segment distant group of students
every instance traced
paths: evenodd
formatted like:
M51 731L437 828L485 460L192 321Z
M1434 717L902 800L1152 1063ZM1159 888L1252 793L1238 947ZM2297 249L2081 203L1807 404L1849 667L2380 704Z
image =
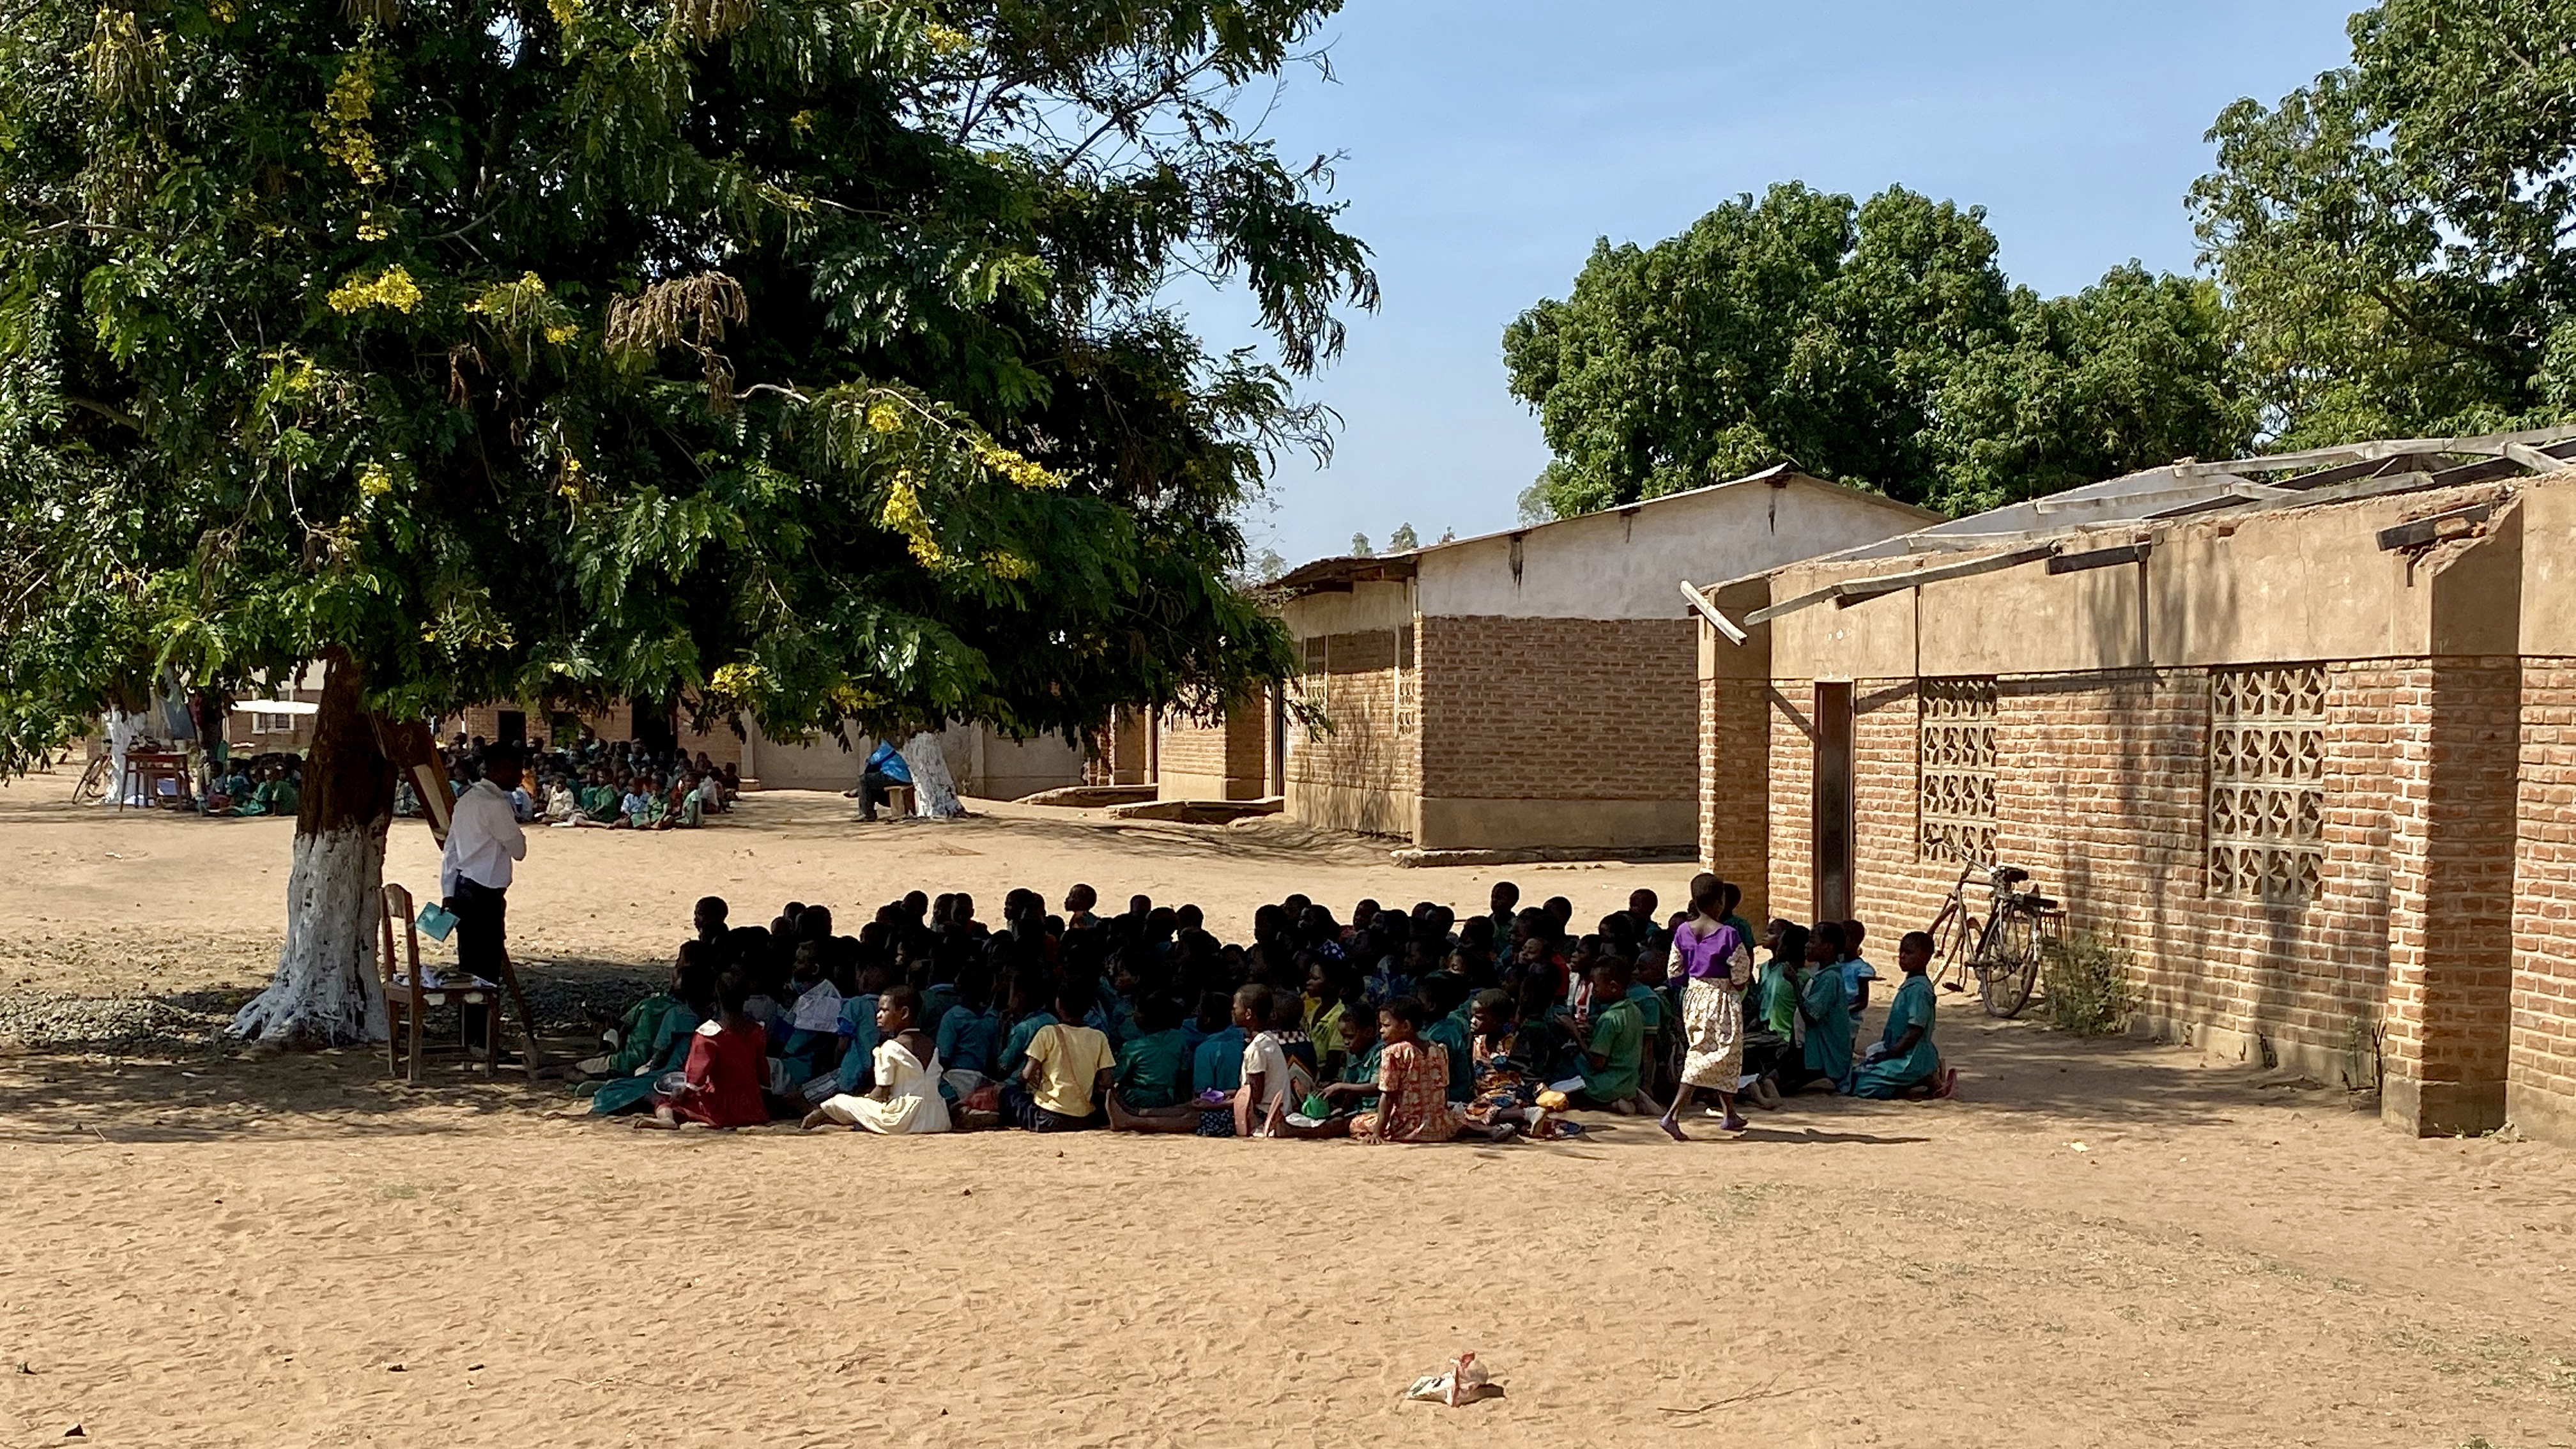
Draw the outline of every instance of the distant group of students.
M742 787L737 765L716 766L702 750L693 758L678 749L662 751L631 741L602 742L586 725L575 742L559 749L527 752L523 780L509 792L514 816L522 824L642 830L692 829L732 809ZM489 742L460 733L441 751L455 796L481 778ZM396 814L419 815L419 801L408 780L398 783Z
M635 1113L637 1126L752 1126L784 1118L893 1135L991 1127L1410 1142L1557 1138L1582 1131L1569 1109L1652 1115L1677 1140L1700 1093L1728 1131L1743 1128L1739 1099L1775 1108L1800 1091L1878 1098L1950 1096L1957 1080L1935 1046L1930 937L1912 932L1898 946L1901 980L1876 1043L1856 1051L1856 1026L1876 977L1860 922L1770 923L1757 943L1732 887L1705 874L1693 881L1689 909L1661 919L1651 890L1575 938L1564 897L1523 910L1513 883L1495 885L1487 914L1465 917L1427 901L1404 913L1360 901L1346 924L1301 895L1259 909L1249 945L1219 943L1196 906L1158 907L1142 895L1105 917L1090 886L1074 886L1055 915L1034 891L1010 892L998 927L979 922L971 896L910 894L879 909L856 935L838 934L829 908L792 901L767 926L733 925L724 899L701 899L666 989L634 1004L575 1071L592 1114Z

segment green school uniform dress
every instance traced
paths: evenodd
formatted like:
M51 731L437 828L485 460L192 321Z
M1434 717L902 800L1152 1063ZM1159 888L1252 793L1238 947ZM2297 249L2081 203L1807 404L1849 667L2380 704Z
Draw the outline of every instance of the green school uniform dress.
M576 1096L588 1092L591 1114L610 1115L639 1109L648 1103L662 1074L685 1069L692 1039L702 1020L687 1004L675 1004L660 1019L647 1069L638 1074L584 1084L576 1090Z
M1162 1108L1183 1104L1191 1095L1191 1052L1185 1035L1178 1027L1164 1031L1136 1036L1119 1049L1112 1082L1123 1106L1136 1109Z
M1037 1011L1016 1020L1004 1040L1002 1048L995 1061L993 1076L1001 1080L1017 1079L1025 1065L1028 1046L1040 1030L1057 1023L1057 1018L1048 1011Z
M1447 1101L1462 1103L1473 1098L1473 1068L1466 1027L1457 1017L1447 1015L1428 1024L1420 1032L1421 1041L1440 1044L1446 1051L1448 1062L1448 1084L1446 1096Z
M1806 1027L1803 1061L1808 1071L1832 1082L1838 1091L1847 1088L1851 1075L1851 1018L1842 975L1830 966L1813 971L1800 990L1800 1013Z
M1934 991L1925 975L1907 975L1894 997L1881 1041L1891 1053L1899 1039L1911 1028L1920 1025L1921 1035L1912 1047L1900 1055L1889 1055L1857 1070L1851 1094L1862 1098L1891 1099L1904 1089L1929 1081L1941 1066L1932 1036L1936 1007Z
M677 997L666 992L644 998L627 1012L622 1022L618 1047L609 1056L606 1069L610 1075L627 1075L653 1059L663 1018L682 1005Z
M1588 1054L1582 1070L1586 1094L1602 1104L1633 1097L1640 1088L1646 1020L1636 1001L1624 998L1601 1010L1595 1018L1587 1051L1605 1058L1604 1066L1593 1068Z
M1794 1040L1798 1008L1798 991L1795 973L1791 964L1774 957L1764 965L1758 984L1761 1018L1764 1026L1784 1041Z
M1372 1041L1368 1049L1363 1053L1346 1061L1337 1079L1342 1083L1374 1086L1378 1078L1382 1056L1383 1041ZM1359 1110L1374 1110L1378 1100L1377 1093L1371 1092L1359 1098Z

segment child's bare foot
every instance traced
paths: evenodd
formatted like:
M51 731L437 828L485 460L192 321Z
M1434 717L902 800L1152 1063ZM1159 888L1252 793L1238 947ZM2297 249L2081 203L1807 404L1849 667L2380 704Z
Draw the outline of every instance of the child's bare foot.
M824 1126L832 1121L830 1115L820 1107L808 1113L801 1121L799 1130L812 1131Z

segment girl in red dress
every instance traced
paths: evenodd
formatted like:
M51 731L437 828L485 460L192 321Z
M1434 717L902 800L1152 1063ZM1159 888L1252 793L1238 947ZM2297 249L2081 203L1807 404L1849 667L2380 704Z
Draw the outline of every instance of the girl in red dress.
M740 975L728 971L718 982L718 1016L699 1027L691 1041L682 1077L675 1090L657 1093L653 1117L636 1119L637 1128L676 1128L686 1123L725 1128L766 1124L770 1118L761 1092L768 1076L765 1033L760 1023L745 1012L750 987Z

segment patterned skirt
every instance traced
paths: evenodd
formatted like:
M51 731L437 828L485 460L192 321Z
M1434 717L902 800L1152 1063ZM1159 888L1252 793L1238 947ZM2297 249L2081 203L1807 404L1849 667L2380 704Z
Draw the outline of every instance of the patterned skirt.
M1682 1082L1700 1088L1732 1093L1742 1073L1743 1037L1740 994L1717 980L1693 978L1688 983L1681 1006L1686 1045L1681 1071Z

